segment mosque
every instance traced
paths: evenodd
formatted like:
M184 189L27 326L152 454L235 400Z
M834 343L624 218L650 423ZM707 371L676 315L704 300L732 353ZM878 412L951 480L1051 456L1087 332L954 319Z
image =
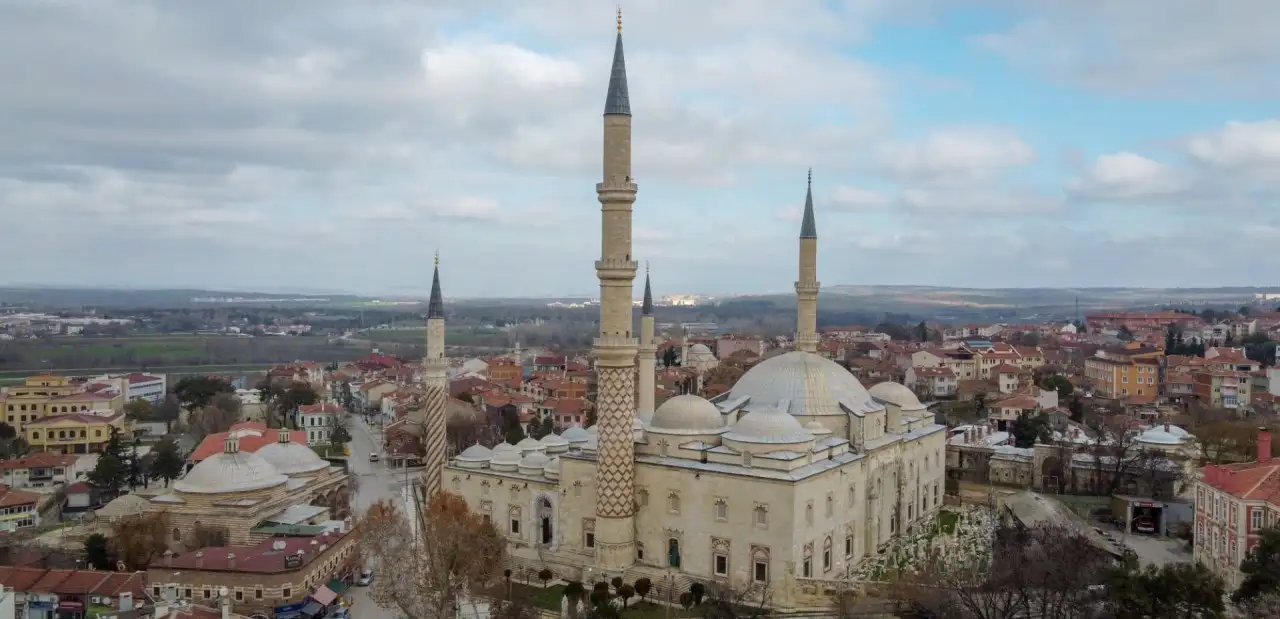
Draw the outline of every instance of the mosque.
M809 595L836 581L846 581L860 560L876 553L899 535L934 518L942 504L946 431L906 387L888 382L867 389L843 367L817 354L817 231L810 178L799 238L798 314L795 350L769 357L745 373L731 390L709 401L691 394L671 398L654 411L655 338L652 293L647 273L638 334L633 329L633 283L638 268L632 254L631 219L638 188L631 174L631 115L620 19L603 118L603 180L595 186L602 213L602 256L595 264L600 286L600 331L594 345L598 384L597 425L489 448L476 444L446 461L443 448L428 451L425 490L456 492L509 538L513 569L551 569L561 578L591 582L621 576L628 582L647 576L659 589L671 585L676 596L694 581L719 581L766 593L770 604L784 608L811 604ZM444 329L437 265L429 314L427 367L442 366ZM441 405L427 409L427 433L443 435L445 412ZM429 374L429 389L441 387Z

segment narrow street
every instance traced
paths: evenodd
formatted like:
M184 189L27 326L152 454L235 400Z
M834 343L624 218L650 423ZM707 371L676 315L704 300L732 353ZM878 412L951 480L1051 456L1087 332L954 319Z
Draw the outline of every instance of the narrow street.
M400 502L403 508L403 490L406 480L414 480L420 473L412 469L406 478L405 472L389 469L384 459L371 463L369 457L372 452L382 455L381 430L376 421L374 427L370 427L360 415L350 415L348 427L352 437L350 445L351 453L349 461L352 476L357 478L357 491L352 500L353 513L361 514L372 504L381 500ZM351 612L353 619L396 619L398 613L379 608L370 597L368 587L352 586L350 596L354 603ZM375 578L380 577L379 571L375 566Z

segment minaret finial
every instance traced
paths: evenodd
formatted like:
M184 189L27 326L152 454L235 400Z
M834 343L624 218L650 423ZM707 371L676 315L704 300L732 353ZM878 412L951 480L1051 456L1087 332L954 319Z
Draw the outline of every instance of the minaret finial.
M808 168L807 186L811 189L812 183L812 167Z
M623 31L623 27L622 12L620 6L617 9L617 31L620 35Z
M434 253L434 266L437 267L439 266L440 258L440 254L438 248Z
M650 271L650 264L648 260L646 260L645 263L645 269L646 275L649 275Z

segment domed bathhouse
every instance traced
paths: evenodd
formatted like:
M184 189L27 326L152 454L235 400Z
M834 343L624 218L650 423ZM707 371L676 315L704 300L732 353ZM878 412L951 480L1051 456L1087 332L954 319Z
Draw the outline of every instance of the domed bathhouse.
M305 445L293 442L289 430L278 430L277 440L251 453L240 449L241 431L227 432L222 452L203 459L181 478L172 483L170 492L152 497L148 512L165 512L173 529L167 539L174 551L184 550L212 540L221 540L223 545L249 545L290 530L307 530L348 517L351 486L348 474L341 467L332 465Z
M747 371L728 391L710 400L681 394L654 408L654 317L649 278L646 274L639 329L633 324L632 289L638 266L631 253L630 219L638 188L630 167L631 111L619 32L604 113L604 177L596 188L602 207L602 255L595 265L600 284L600 331L596 340L597 422L591 429L568 428L555 440L466 449L443 466L443 489L460 494L509 539L512 569L551 569L558 577L586 581L650 578L660 599L672 577L675 597L695 581L722 581L768 593L770 604L784 608L810 607L830 601L822 593L849 579L855 565L910 529L932 521L943 504L945 428L902 385L879 384L869 392L848 370L817 354L817 233L810 178L801 225L795 349L769 358ZM695 346L687 350L687 359L711 364L715 356Z

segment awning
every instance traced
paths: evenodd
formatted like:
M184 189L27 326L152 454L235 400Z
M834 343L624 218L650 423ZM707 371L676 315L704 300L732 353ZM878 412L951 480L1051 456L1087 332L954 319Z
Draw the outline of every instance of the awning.
M343 580L335 578L328 582L326 586L340 596L348 589L348 585Z
M326 586L321 586L311 594L311 598L316 602L323 606L327 606L334 602L339 595Z
M313 600L314 601L309 602L301 609L300 614L305 617L316 617L324 612L324 606Z

